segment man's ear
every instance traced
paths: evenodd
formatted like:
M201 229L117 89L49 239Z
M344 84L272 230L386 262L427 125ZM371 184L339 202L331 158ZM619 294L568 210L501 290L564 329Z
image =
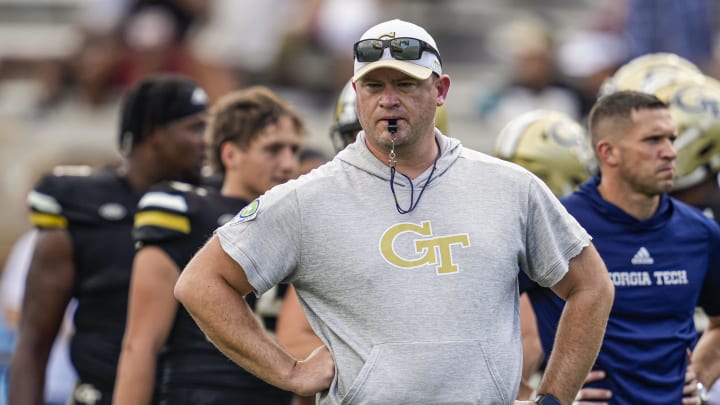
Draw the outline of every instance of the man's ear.
M220 159L223 166L227 169L235 168L237 164L237 157L240 151L231 141L224 141L220 147Z
M437 79L436 79L434 84L437 89L437 93L436 104L438 107L444 105L448 95L451 81L449 75L442 75Z
M141 141L141 145L143 144L147 144L151 150L154 150L161 146L165 141L166 135L166 130L162 127L156 127Z
M610 166L614 166L618 164L618 157L617 155L618 151L614 144L607 140L602 140L598 142L596 148L597 156L601 163Z

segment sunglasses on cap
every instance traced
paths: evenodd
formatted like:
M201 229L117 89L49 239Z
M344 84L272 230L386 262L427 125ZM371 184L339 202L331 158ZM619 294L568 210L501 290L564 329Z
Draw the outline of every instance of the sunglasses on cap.
M397 60L417 60L421 58L423 51L428 51L436 55L442 64L438 51L426 42L419 39L408 37L401 37L387 40L385 39L367 39L359 41L354 44L354 55L358 62L373 62L381 59L385 48L389 48L391 56Z

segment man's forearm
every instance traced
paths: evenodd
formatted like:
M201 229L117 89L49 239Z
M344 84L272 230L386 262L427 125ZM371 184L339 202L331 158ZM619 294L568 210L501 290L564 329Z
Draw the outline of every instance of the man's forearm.
M150 404L154 388L155 382L157 358L157 353L150 349L142 350L138 350L136 345L128 344L124 342L124 347L121 353L119 363L115 384L113 398L113 404Z
M692 355L692 367L697 376L697 380L703 383L703 385L709 389L720 376L720 327L713 327L712 326L704 332L701 338L698 342Z
M568 297L559 324L552 352L542 380L538 389L538 393L550 393L557 397L563 404L571 404L595 360L602 342L608 317L612 305L613 293L607 294L603 292L587 290Z
M290 378L297 360L277 343L265 330L261 324L255 317L247 304L243 299L242 303L243 307L236 309L238 315L235 319L227 321L230 328L226 328L222 325L208 325L203 329L207 335L208 339L214 343L223 353L236 363L248 371L267 382L288 391L293 391Z
M183 294L181 301L208 338L220 350L233 361L248 371L267 382L286 390L291 390L289 379L295 364L295 359L267 334L244 299L222 280L216 280L217 284L204 291L196 289L189 294Z
M265 330L256 317L243 297L254 289L248 281L242 268L224 252L218 239L215 235L191 260L180 275L174 290L175 297L182 303L211 341L227 356L242 367L265 381L287 391L291 391L302 396L308 396L329 388L335 373L335 366L332 356L327 348L322 345L302 361L298 361L277 343Z
M42 359L32 355L26 355L26 351L22 347L20 342L13 357L10 368L8 385L9 385L8 401L12 404L23 405L35 405L44 403L45 368Z

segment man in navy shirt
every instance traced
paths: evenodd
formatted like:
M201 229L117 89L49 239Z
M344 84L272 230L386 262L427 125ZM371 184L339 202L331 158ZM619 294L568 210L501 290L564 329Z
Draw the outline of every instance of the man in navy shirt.
M588 385L609 390L613 393L610 404L681 404L698 399L682 397L696 394L683 389L688 366L704 387L711 387L720 374L720 287L720 227L697 210L665 194L672 189L677 153L673 144L677 131L667 105L654 96L631 91L622 91L600 98L591 112L589 122L593 146L600 164L601 175L592 178L573 194L561 200L566 208L587 229L606 264L616 289L615 299L603 344L594 368L605 372L606 378ZM528 291L537 317L544 351L550 353L563 304L550 290L536 288ZM709 326L699 340L693 320L695 306L701 306L709 317Z

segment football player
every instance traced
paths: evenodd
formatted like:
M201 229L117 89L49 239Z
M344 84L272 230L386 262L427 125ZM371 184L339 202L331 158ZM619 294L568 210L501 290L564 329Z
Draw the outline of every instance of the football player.
M621 67L614 75L606 80L601 91L601 95L620 90L636 90L653 94L668 104L672 115L678 127L678 140L676 144L678 156L676 161L677 175L671 194L680 199L703 210L720 222L720 188L717 174L720 169L720 131L717 126L720 115L720 82L703 74L699 68L690 61L672 53L655 53L637 57Z
M675 142L677 157L675 164L676 177L671 195L685 202L704 210L706 214L718 220L720 209L720 191L717 174L720 169L720 87L715 80L705 76L690 62L672 54L663 53L643 56L635 59L624 66L611 78L606 82L605 91L610 92L622 89L634 89L653 93L668 104L672 116L677 126L678 138ZM608 391L586 388L580 393L580 398L589 399L605 399ZM686 393L692 394L695 383L694 373L688 373L686 381ZM696 311L696 320L700 326L707 324L707 319L702 311ZM602 376L602 371L594 371L594 377ZM700 387L698 394L704 395L704 387ZM683 401L693 401L695 398L687 397ZM535 356L529 355L526 360L532 360ZM598 378L590 378L587 383Z
M43 402L44 377L50 349L58 332L66 306L72 297L76 297L75 330L71 345L71 356L79 379L70 402L76 404L102 405L111 403L116 368L126 317L127 298L133 254L131 230L139 197L154 184L160 181L173 179L197 182L204 160L204 131L207 100L205 92L192 81L181 76L159 75L144 79L130 90L123 101L119 141L124 160L120 167L91 172L77 171L50 174L40 180L28 197L31 222L39 231L28 276L19 329L19 340L12 359L9 377L9 402L18 405L35 405Z
M596 163L593 156L589 138L584 128L567 114L556 111L540 109L524 113L507 123L496 139L493 152L494 156L519 164L541 178L557 197L561 197L569 194L590 177L596 170ZM523 366L521 383L517 398L521 399L534 398L533 390L530 379L541 368L544 357L536 324L536 318L529 300L526 294L520 294L520 318L523 349ZM520 292L531 285L525 278L520 278Z
M596 372L606 373L581 390L580 399L601 399L613 404L648 402L692 404L704 399L707 391L702 383L711 384L717 377L715 359L708 348L718 343L718 316L711 317L705 334L699 342L693 321L693 310L697 304L717 314L718 303L710 292L719 281L713 270L720 233L715 225L686 205L663 194L674 184L670 176L677 172L679 184L692 184L696 168L685 162L698 161L716 154L712 132L717 120L702 109L713 110L714 96L689 85L667 82L669 88L663 97L632 91L614 92L599 99L597 116L590 114L596 153L603 161L603 176L594 177L583 185L579 191L561 200L590 232L604 259L616 288L615 300L603 345L596 364ZM534 308L546 354L552 347L552 326L557 324L557 310L563 306L547 290L534 288L528 291ZM627 358L635 358L636 364L625 364ZM682 257L684 251L694 251Z
M693 80L671 84L657 90L658 97L669 103L670 111L678 127L678 140L674 143L679 154L676 163L677 177L670 195L702 210L708 216L720 224L720 87L714 79L708 78L705 83L697 83ZM711 387L698 386L698 391L702 399L712 403L720 403L720 383ZM698 308L695 315L697 327L703 333L709 323L706 314Z
M654 94L657 87L680 81L692 81L703 82L707 79L700 69L690 61L675 54L662 52L638 56L622 66L609 78L605 80L600 90L600 96L622 90L634 90Z
M534 110L520 115L508 123L500 132L495 142L493 154L497 157L519 164L532 172L543 180L558 198L569 194L590 177L596 165L587 134L582 126L566 114L560 112L547 110Z
M700 209L720 223L720 187L718 183L718 172L720 172L720 86L711 78L704 83L698 83L694 81L674 83L658 89L655 94L669 104L670 111L678 128L678 138L675 144L678 154L676 165L677 174L671 195Z
M207 133L212 146L211 161L214 169L224 175L221 190L195 187L187 183L172 182L160 184L144 195L140 201L133 234L138 249L133 267L127 325L119 364L114 404L149 404L152 398L154 377L158 373L157 402L171 404L289 404L293 395L262 381L233 363L210 342L173 295L173 289L180 272L217 227L227 222L236 214L242 216L252 215L257 204L256 198L270 188L293 178L298 167L298 152L304 128L302 120L286 103L265 87L253 87L225 95L211 110ZM275 290L263 295L258 301L248 298L250 304L271 329L280 304L273 299Z

